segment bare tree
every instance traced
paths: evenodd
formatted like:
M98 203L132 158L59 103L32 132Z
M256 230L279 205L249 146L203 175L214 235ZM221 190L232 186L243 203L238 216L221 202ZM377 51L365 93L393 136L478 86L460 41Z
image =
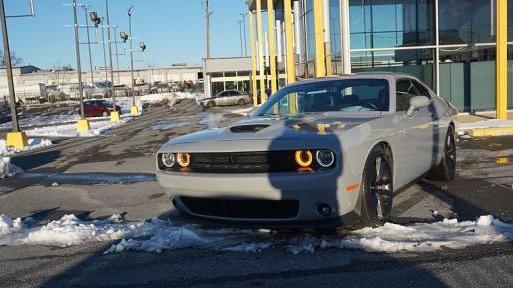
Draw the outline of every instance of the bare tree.
M14 51L12 52L11 53L11 63L13 67L17 66L23 63L23 59L21 57L17 57ZM4 55L3 51L0 51L0 67L5 67L6 63L5 62Z

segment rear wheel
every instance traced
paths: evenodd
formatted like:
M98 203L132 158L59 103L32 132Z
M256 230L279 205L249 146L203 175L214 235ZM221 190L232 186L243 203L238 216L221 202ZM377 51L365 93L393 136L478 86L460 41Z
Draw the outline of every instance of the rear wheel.
M382 225L389 220L392 212L393 194L393 166L391 154L388 149L382 145L378 145L373 149L369 155L364 168L361 200L362 218L362 226L377 226Z
M429 174L428 178L433 180L444 181L450 181L455 178L456 168L456 147L455 134L452 125L448 130L445 140L444 149L442 156L442 160L437 166L433 167Z

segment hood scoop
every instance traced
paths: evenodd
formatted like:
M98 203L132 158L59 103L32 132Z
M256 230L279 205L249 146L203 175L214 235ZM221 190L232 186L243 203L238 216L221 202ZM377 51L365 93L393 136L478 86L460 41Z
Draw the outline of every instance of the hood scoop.
M233 126L229 128L232 133L256 133L265 129L272 125L268 124L247 124L245 125L241 125Z

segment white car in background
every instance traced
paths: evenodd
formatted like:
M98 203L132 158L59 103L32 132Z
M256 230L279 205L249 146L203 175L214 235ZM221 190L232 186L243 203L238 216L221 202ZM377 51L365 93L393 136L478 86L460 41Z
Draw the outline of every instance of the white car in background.
M200 101L201 106L207 108L212 108L218 106L224 106L239 105L243 106L247 104L252 103L252 98L246 93L234 90L227 90L218 93L211 98L207 98Z

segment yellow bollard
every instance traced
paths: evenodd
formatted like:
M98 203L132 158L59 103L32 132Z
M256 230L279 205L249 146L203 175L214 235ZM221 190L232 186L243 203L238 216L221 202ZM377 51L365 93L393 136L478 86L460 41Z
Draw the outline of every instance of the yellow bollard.
M77 132L80 133L84 133L89 131L90 129L90 125L89 120L85 119L81 119L77 121Z
M133 105L135 106L131 106L131 115L133 116L137 116L139 115L139 111L137 106Z
M120 117L120 113L117 111L112 111L110 115L110 118L111 122L119 122L121 120Z
M27 137L25 132L9 132L7 135L6 143L7 141L7 146L17 148L15 149L20 149L25 147L28 146L28 142Z

